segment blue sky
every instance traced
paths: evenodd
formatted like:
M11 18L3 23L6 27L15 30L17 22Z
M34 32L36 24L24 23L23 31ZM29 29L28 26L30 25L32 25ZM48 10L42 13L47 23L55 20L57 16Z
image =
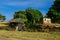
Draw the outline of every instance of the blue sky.
M54 0L0 0L0 13L5 16L6 16L6 20L9 20L13 18L14 12L21 10L24 10L30 7L32 7L33 8L41 11L43 15L46 15L47 12L51 6L52 5L53 5Z

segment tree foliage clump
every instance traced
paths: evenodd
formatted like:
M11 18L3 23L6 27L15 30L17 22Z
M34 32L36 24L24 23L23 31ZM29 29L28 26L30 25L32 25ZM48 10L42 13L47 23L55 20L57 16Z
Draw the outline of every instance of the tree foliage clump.
M5 16L4 17L1 13L0 16L0 21L4 21L6 19Z
M56 23L60 23L60 1L59 0L55 0L54 2L54 6L53 4L52 6L49 10L46 16L50 18L51 18L52 22Z
M41 21L41 20L43 17L42 13L38 10L32 9L33 8L29 8L27 9L26 10L26 14L28 21L30 21L34 23Z
M17 11L19 12L15 12L14 16L14 20L16 18L21 18L26 19L25 11Z
M21 11L15 12L14 16L14 20L16 18L21 18L26 19L31 22L34 23L39 22L43 17L42 13L40 11L30 8L26 9L25 11Z
M32 8L29 8L24 11L21 11L15 12L14 16L14 20L16 18L20 18L25 20L26 19L28 20L26 21L25 22L25 26L26 24L27 28L34 29L38 29L36 23L41 21L41 20L43 17L42 13L38 10L36 10Z
M19 12L15 12L14 17L14 19L20 19L18 20L25 22L23 21L27 21L27 18L25 14L25 11L17 11Z

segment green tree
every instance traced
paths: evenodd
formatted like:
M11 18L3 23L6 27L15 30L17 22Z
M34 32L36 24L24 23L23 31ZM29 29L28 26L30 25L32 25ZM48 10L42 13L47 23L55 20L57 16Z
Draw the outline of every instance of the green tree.
M26 14L25 11L17 11L19 12L15 12L14 17L14 19L19 18L23 20L27 20Z
M33 23L39 22L43 17L42 13L39 11L31 8L27 8L29 9L26 9L26 13L27 19Z
M59 0L55 0L54 2L54 6L53 4L52 6L49 10L46 16L52 19L52 22L59 23L60 23L60 1Z
M6 19L5 16L4 17L1 13L0 16L0 21L4 21Z
M20 18L25 20L26 19L29 21L25 21L25 23L26 27L30 29L34 29L34 30L38 28L36 27L36 25L37 27L36 22L42 21L41 20L43 17L42 13L40 11L30 8L26 9L25 11L21 11L15 12L14 16L14 20L16 18Z

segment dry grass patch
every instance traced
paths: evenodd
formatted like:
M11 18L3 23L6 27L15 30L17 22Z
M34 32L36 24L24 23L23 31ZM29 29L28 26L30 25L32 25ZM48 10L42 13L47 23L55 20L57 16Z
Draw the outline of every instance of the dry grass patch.
M0 30L0 40L60 40L60 32L52 32L48 33L42 32L27 32L23 31L25 32L19 31L12 31Z

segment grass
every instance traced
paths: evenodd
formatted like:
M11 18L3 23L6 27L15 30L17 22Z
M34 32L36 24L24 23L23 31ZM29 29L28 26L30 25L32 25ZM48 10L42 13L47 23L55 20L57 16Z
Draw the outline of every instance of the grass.
M52 32L48 33L44 32L31 32L19 31L12 31L0 30L0 40L60 40L60 32Z

